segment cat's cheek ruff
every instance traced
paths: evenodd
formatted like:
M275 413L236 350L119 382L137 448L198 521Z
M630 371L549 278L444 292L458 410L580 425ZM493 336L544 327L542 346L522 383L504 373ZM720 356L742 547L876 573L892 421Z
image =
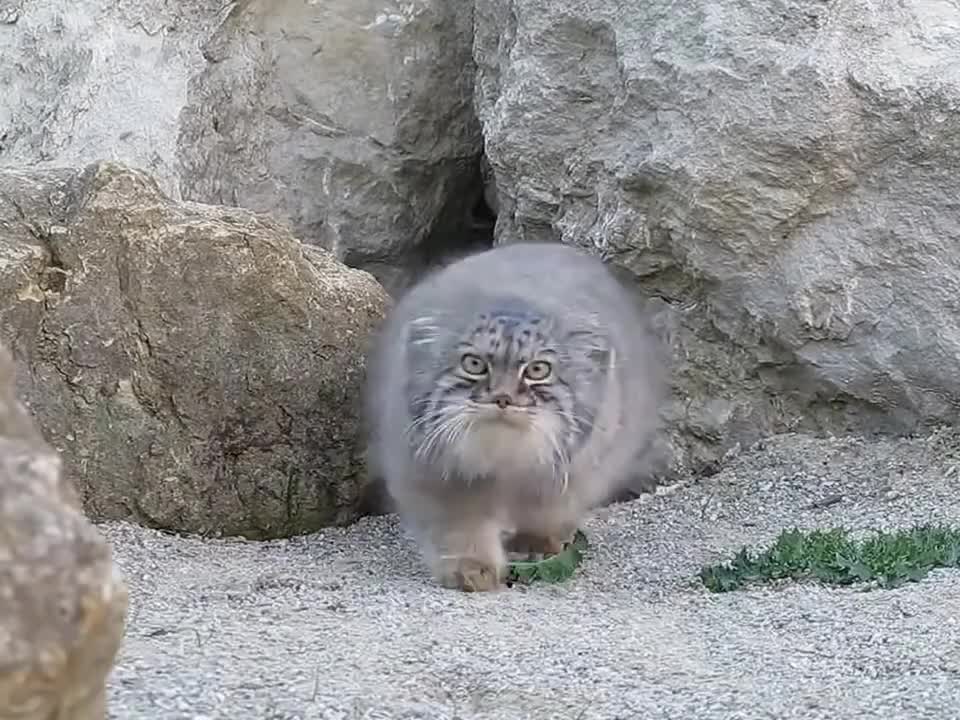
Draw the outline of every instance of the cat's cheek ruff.
M539 412L550 413L556 418L559 426L555 431L560 440L555 442L566 458L572 457L588 440L592 432L592 415L583 404L578 402L569 384L557 376L552 382L530 385L531 392L539 401Z

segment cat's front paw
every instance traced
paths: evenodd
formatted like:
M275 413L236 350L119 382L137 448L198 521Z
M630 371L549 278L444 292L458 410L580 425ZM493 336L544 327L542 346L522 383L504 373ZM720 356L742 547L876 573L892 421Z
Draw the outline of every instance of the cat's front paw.
M444 560L437 569L437 577L440 584L448 588L461 590L465 592L486 592L496 590L503 584L506 574L506 567L494 565L475 558L467 557Z

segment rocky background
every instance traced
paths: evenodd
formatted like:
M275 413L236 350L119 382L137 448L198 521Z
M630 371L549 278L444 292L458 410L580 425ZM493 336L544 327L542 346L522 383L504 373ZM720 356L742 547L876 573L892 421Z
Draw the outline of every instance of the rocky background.
M477 248L520 239L578 244L608 259L654 314L671 345L675 372L667 474L709 474L741 446L780 431L908 433L957 418L960 395L960 175L960 6L953 0L778 0L749 4L703 0L404 1L316 0L0 0L0 341L11 347L20 369L18 389L95 519L129 519L159 528L266 538L348 522L367 510L372 484L363 462L358 398L366 339L395 295L427 267Z

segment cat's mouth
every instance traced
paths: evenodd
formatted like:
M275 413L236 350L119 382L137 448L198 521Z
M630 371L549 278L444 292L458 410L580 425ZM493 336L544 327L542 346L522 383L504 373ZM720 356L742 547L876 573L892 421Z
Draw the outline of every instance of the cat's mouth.
M499 423L517 427L529 427L532 420L532 412L530 408L511 405L501 407L494 403L475 403L473 407L477 419L484 422Z

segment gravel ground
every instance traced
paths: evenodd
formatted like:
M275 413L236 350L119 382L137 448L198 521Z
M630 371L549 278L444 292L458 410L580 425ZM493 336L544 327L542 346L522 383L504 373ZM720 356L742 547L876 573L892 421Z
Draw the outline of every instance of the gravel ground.
M960 522L960 438L951 433L900 441L826 440L784 435L732 458L724 471L696 485L682 485L601 511L586 527L593 547L575 579L566 585L517 588L486 595L466 595L433 587L393 517L368 518L353 526L280 542L219 541L174 537L122 524L102 525L132 586L132 606L127 640L112 678L110 718L122 719L458 718L681 719L790 718L960 718L960 571L938 571L920 583L889 591L793 584L717 595L706 592L695 580L700 565L724 558L742 545L769 541L784 527L891 527L935 520Z

